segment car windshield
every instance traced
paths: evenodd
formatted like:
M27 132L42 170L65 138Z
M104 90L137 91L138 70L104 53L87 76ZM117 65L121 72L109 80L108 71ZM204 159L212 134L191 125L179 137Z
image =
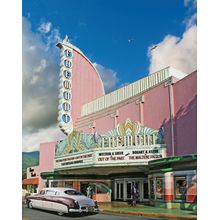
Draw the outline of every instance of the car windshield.
M84 195L80 192L75 190L67 190L63 192L66 194L69 195Z

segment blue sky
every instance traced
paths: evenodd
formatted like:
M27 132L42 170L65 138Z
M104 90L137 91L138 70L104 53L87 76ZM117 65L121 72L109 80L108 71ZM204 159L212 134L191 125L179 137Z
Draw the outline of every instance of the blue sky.
M23 16L30 16L29 19L32 25L32 30L36 31L41 22L50 21L54 27L59 29L62 38L67 34L73 43L83 51L91 60L116 71L121 83L134 81L148 74L149 61L147 57L147 49L150 45L158 43L168 34L180 37L185 30L184 20L189 14L188 7L184 7L184 1L180 0L171 0L167 1L161 0L155 0L151 1L141 0L136 1L132 0L112 0L108 1L98 0L69 0L65 1L55 0L51 1L39 0L23 0ZM128 39L134 39L130 44Z
M170 65L183 71L188 74L196 69L196 32L197 28L196 23L196 1L192 0L111 0L107 1L101 0L68 0L64 1L58 0L22 0L23 27L22 34L23 92L22 96L25 101L23 104L23 135L24 151L29 151L33 149L38 149L40 142L47 141L48 133L51 133L51 138L59 138L58 131L55 132L57 114L58 92L59 56L59 51L55 46L56 42L64 38L67 33L71 42L83 51L83 52L96 66L104 82L105 89L108 92L128 83L132 82L144 77L148 74L156 71ZM149 50L153 45L157 45L156 49L152 51ZM39 118L40 112L44 117ZM35 106L34 109L29 106Z

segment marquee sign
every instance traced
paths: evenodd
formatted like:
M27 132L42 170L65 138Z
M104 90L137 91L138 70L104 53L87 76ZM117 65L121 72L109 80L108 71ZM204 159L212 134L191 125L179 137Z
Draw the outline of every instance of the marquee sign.
M96 132L93 134L88 134L77 131L73 131L66 139L57 143L56 148L55 168L74 167L94 165L92 166L110 166L114 164L122 164L126 163L133 164L147 164L149 160L166 157L166 147L164 143L163 128L156 130L142 126L139 122L132 122L129 118L124 122L118 124L116 128L106 133L101 135Z
M73 131L73 128L71 114L71 107L72 89L71 91L72 83L72 66L73 50L71 47L71 45L68 40L68 39L67 35L64 40L57 45L61 50L60 55L61 59L60 68L60 74L59 95L59 105L58 110L59 108L58 118L59 126L64 133L68 135L69 134Z
M117 149L113 148L105 149L96 149L92 150L82 153L76 153L73 155L55 159L55 169L64 168L78 168L94 166L108 166L123 165L127 164L132 165L146 165L151 160L157 159L161 158L166 157L166 148L164 144L163 145L159 145L151 147L145 147L141 146L135 147L130 147Z

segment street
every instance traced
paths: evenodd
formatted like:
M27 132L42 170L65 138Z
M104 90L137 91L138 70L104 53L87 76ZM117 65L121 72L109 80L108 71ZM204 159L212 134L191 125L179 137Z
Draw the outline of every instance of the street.
M27 206L23 204L22 207L22 220L69 220L72 218L74 218L74 220L137 220L158 220L162 218L154 218L153 218L141 216L131 215L108 214L101 213L92 215L82 214L84 215L74 214L76 215L58 216L55 212L51 212L35 209L31 209L27 208ZM168 219L167 219L163 218L165 220L170 220Z

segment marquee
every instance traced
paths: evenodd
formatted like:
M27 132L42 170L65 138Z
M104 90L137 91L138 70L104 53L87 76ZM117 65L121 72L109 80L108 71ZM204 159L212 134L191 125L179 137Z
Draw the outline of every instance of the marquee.
M129 118L124 122L118 124L116 128L104 134L99 134L96 132L93 134L88 134L77 131L73 131L66 139L57 143L55 157L55 169L64 168L74 168L94 166L108 166L123 165L127 164L132 165L139 165L148 164L148 161L155 159L166 157L166 145L164 144L163 127L159 130L155 130L150 128L144 127L138 122L132 122Z

